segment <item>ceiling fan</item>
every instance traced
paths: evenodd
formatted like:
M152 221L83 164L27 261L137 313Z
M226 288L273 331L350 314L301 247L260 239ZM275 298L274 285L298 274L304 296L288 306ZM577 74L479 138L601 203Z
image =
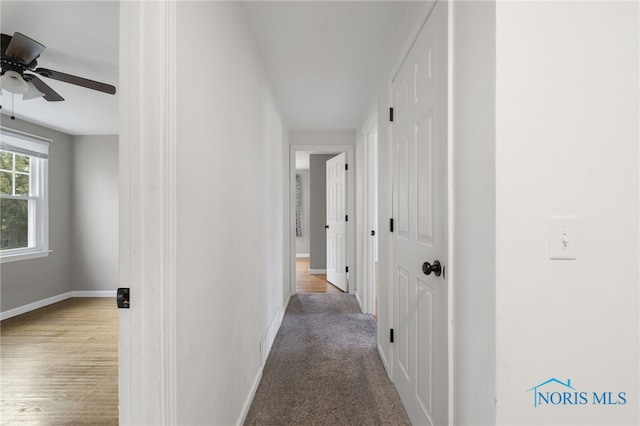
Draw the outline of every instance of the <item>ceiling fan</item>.
M64 98L43 81L40 76L95 90L112 95L116 93L116 88L112 85L44 68L37 68L37 60L46 47L42 44L16 31L13 36L1 34L1 70L0 85L2 89L14 94L23 94L23 100L33 99L42 96L45 100L55 102L64 100Z

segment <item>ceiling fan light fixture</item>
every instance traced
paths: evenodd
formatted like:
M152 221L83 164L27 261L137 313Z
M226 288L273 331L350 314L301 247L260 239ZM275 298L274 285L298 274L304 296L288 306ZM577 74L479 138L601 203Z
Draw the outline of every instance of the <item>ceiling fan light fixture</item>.
M37 89L35 85L30 81L27 82L28 88L28 89L23 95L23 100L28 100L33 99L44 96L44 93L43 93Z
M10 70L4 73L0 78L0 85L2 89L14 94L24 94L29 88L27 83L18 72Z

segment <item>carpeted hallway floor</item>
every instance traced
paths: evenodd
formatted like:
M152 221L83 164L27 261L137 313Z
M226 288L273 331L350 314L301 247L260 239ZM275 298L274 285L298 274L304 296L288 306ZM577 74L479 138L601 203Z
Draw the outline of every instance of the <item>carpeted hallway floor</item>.
M298 294L292 298L264 369L263 376L246 419L246 425L410 425L410 423L393 384L389 381L376 348L376 326L372 316L361 314L355 297L347 294Z

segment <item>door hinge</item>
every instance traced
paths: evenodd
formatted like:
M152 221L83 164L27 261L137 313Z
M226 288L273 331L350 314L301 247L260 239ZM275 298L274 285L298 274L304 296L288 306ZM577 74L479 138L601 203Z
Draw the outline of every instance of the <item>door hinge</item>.
M371 230L371 236L375 236L375 230Z
M345 163L345 171L348 171L348 163Z
M393 122L394 116L394 110L391 106L389 109L389 121L392 122Z
M392 218L390 218L390 232L394 232L394 219Z
M348 215L345 215L345 221L348 222Z
M347 265L345 268L345 272L348 273L349 272L349 268Z
M390 329L390 343L394 343L394 329Z

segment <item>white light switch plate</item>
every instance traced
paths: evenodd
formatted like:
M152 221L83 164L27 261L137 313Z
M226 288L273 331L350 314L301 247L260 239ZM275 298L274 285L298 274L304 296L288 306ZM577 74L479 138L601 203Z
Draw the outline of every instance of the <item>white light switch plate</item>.
M577 220L576 216L550 216L549 221L549 259L564 259L573 260L577 258L577 242L578 238L577 234L576 225Z

